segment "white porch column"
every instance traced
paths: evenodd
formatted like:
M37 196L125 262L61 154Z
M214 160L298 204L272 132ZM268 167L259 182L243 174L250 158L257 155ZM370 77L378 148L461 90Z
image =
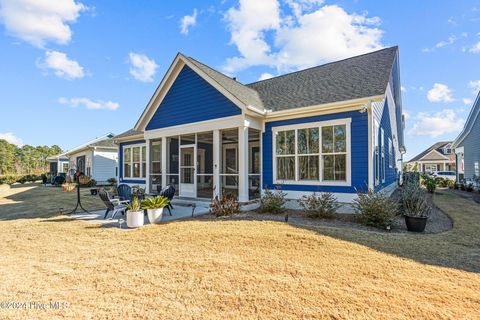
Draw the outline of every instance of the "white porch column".
M238 136L239 140L238 145L238 167L239 178L238 183L239 191L238 202L246 202L249 200L248 183L249 185L248 176L248 159L249 155L248 140L248 127L244 126L240 126L238 129Z
M220 156L221 148L220 130L214 130L213 133L213 162L214 166L213 171L213 184L215 188L213 197L218 196L216 195L221 195L220 174Z
M146 139L146 165L145 180L146 184L145 189L146 193L150 193L151 192L150 188L151 186L150 182L151 180L151 176L150 174L151 170L150 155L151 151L150 149L151 145L151 141L150 139Z
M162 188L165 188L167 185L167 158L168 160L167 153L167 137L162 137L161 144L161 177Z

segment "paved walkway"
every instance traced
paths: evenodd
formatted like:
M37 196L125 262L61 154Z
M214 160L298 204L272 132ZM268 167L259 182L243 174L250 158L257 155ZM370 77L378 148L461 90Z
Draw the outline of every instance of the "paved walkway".
M111 213L109 213L107 219L103 219L106 210L101 210L88 213L84 213L72 214L71 216L78 220L80 220L95 224L99 224L105 227L115 227L124 229L128 229L126 225L126 216L119 214L118 213L114 219L110 219ZM162 219L162 223L165 223L177 220L190 218L194 216L198 216L208 214L210 210L208 203L196 204L195 211L191 205L182 205L173 203L174 207L172 211L172 216L170 216L167 209L164 209ZM148 218L145 214L144 223L149 224Z

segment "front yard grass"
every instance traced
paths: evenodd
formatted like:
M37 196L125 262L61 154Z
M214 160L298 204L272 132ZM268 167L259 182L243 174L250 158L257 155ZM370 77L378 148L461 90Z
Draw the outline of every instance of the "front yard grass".
M434 202L454 219L454 228L448 232L430 235L392 234L322 227L311 229L284 223L255 221L213 221L191 220L158 225L148 225L141 229L127 231L114 228L103 228L55 214L57 205L50 202L30 202L29 193L52 194L52 200L70 196L55 190L32 185L32 189L22 190L21 212L17 217L12 210L20 195L12 191L0 191L0 241L2 248L0 259L0 301L67 302L69 307L59 310L17 310L0 308L0 318L109 318L122 319L135 318L158 319L289 319L308 318L347 319L480 319L480 211L478 205L446 191L436 194ZM102 208L98 201L87 204L87 209ZM74 199L62 202L66 208Z

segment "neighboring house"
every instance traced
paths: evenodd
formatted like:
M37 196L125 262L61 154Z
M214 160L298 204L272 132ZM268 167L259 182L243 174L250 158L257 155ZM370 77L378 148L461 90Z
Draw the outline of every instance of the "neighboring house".
M118 147L114 142L112 132L103 136L97 138L64 153L69 159L69 168L71 174L75 169L93 178L98 182L106 182L108 179L117 177L118 165Z
M394 191L402 165L402 155L404 151L404 129L400 86L398 47L392 47L374 52L245 85L181 53L177 55L133 129L114 137L119 146L119 183L144 185L149 193L170 184L175 186L180 197L209 199L215 194L232 194L244 203L257 198L265 188L281 188L289 199L297 199L312 192L327 191L334 193L341 202L352 202L357 192L369 189Z
M65 153L63 153L58 155L47 157L47 161L49 162L49 171L51 176L54 177L58 175L59 173L63 173L67 174L68 173L69 165L69 160Z
M452 146L452 142L448 141L438 142L433 145L416 156L406 163L409 171L414 171L424 173L431 173L437 171L455 171L455 155Z
M455 151L457 164L457 179L460 181L465 180L469 181L473 180L474 176L479 177L480 175L480 96L480 92L479 92L463 129L453 143L453 147Z

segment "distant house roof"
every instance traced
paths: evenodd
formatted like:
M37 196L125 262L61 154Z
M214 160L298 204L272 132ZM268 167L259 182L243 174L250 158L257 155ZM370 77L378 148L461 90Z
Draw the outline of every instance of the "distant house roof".
M113 137L112 139L109 139L96 142L89 145L89 147L93 147L110 148L117 148L117 146L114 142L114 141Z
M465 138L470 132L474 124L478 120L480 113L480 92L479 92L468 117L463 129L459 135L454 141L452 145L453 148L459 147L462 143Z
M449 156L445 155L443 150L446 145L451 144L451 141L444 141L442 142L438 142L433 145L416 156L409 161L407 162L413 162L423 160L447 160L444 158ZM440 154L440 156L436 155L435 156L436 152Z
M114 139L115 140L119 139L132 137L140 135L143 135L143 133L144 132L133 129L130 129L122 133L115 136Z
M116 145L113 144L113 140L111 139L115 136L114 135L113 133L108 133L104 135L96 138L70 150L69 150L64 153L67 157L84 150L93 147L95 147L116 148ZM107 140L111 140L112 141L107 141Z

